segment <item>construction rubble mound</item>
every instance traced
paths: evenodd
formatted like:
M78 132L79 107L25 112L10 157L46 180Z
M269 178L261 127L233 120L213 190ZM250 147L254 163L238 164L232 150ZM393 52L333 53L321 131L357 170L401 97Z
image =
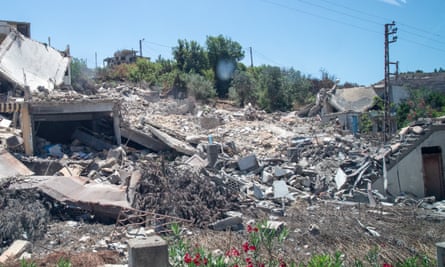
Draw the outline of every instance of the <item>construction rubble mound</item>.
M73 127L63 139L49 128L36 137L34 155L25 155L21 133L14 125L0 128L0 135L4 158L0 164L0 219L0 246L5 248L17 239L35 240L49 235L53 221L100 222L108 223L111 229L124 210L136 213L141 211L180 222L187 222L199 229L228 230L241 230L243 220L230 218L258 219L269 215L285 222L292 207L302 201L311 207L313 203L361 203L375 208L387 203L434 210L436 220L444 217L439 204L433 199L420 199L408 196L394 196L374 189L371 184L384 176L384 165L395 162L407 139L413 142L431 126L433 122L413 125L403 133L403 144L395 137L391 147L382 147L375 138L338 131L335 123L322 124L317 118L300 118L298 112L268 113L255 109L251 104L242 109L218 102L211 105L199 104L190 99L159 99L159 92L127 84L114 85L105 83L97 85L92 95L65 89L36 90L29 101L36 104L55 102L62 106L66 103L117 103L119 118L118 128L120 137L116 138L116 127L110 126L112 122L89 115L97 126L92 127L87 123L67 123L61 127ZM105 247L120 250L125 242L105 238L101 244ZM43 244L55 249L56 242ZM59 243L63 245L64 237L58 237ZM12 175L5 170L16 170ZM65 114L60 114L61 122Z

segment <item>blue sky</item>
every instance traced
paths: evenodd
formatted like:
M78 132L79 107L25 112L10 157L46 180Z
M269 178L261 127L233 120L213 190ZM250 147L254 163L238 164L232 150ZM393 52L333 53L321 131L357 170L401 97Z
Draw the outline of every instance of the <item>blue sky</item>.
M342 83L346 81L369 85L384 78L384 24L396 21L398 41L390 45L390 61L400 61L399 67L401 72L421 70L428 72L440 67L445 68L445 0L226 0L222 1L204 0L136 0L120 1L108 0L46 1L16 0L3 2L0 11L0 20L26 21L31 23L31 34L33 39L44 42L50 37L52 46L62 50L69 44L72 56L87 60L89 67L95 67L95 52L101 67L103 58L112 56L115 51L122 49L139 49L139 40L143 39L143 55L155 59L160 55L165 58L172 58L171 48L176 46L178 39L194 40L204 46L207 36L222 35L240 43L247 54L243 63L250 65L249 47L252 47L254 65L268 64L287 68L291 67L313 77L320 77L321 68L338 78Z

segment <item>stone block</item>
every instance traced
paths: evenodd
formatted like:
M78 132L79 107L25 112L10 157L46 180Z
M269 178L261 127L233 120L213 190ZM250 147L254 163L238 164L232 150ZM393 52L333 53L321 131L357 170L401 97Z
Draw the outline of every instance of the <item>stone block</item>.
M217 231L224 231L228 229L232 229L231 230L238 228L238 227L241 223L242 226L242 218L237 216L233 217L230 217L219 220L209 225L209 229L210 228Z
M6 139L6 143L8 147L8 148L12 149L17 147L23 144L24 141L23 140L21 137L17 136L14 135Z
M238 166L241 171L250 171L258 168L259 166L256 156L257 155L252 154L239 160L238 162Z
M168 256L168 247L167 242L159 236L155 235L146 238L140 239L132 239L128 240L129 249L128 260L128 267L169 267Z
M14 259L18 257L25 252L30 252L31 250L32 245L29 241L23 240L15 240L8 248L8 249L3 252L0 257L0 263L4 263L5 262L9 259Z
M208 165L209 167L213 167L218 159L218 155L221 149L219 144L208 144L207 149L207 157Z

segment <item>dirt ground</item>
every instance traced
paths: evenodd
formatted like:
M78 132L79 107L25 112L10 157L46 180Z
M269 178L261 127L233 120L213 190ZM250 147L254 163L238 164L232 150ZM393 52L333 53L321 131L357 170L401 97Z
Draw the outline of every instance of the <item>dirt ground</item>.
M366 262L366 257L372 250L377 249L380 261L396 263L413 256L421 257L426 256L432 259L436 259L436 250L435 243L445 240L445 229L443 219L415 206L383 206L373 209L369 208L365 203L344 203L320 200L314 200L310 201L301 199L287 207L285 216L271 216L257 209L244 210L243 224L252 219L257 222L266 219L285 222L290 234L283 244L276 244L275 257L297 262L306 262L314 255L342 252L346 266L352 266L356 258ZM114 225L69 221L50 222L43 238L36 240L33 244L33 258L39 266L51 266L62 258L69 258L75 266L99 266L106 263L126 264L127 251L125 242L126 238L117 240L111 237L111 233L115 229ZM199 245L211 251L219 249L227 252L232 247L241 248L241 244L246 240L246 231L215 231L207 229L190 227L186 229L188 233L184 238L190 241L190 245ZM373 236L366 226L375 231ZM165 235L165 239L170 240L171 236ZM20 266L12 263L5 266Z

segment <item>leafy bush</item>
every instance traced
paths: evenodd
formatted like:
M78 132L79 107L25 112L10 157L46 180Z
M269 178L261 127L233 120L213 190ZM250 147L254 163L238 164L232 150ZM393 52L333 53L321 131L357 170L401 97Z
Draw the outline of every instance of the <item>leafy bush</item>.
M216 90L215 90L211 81L207 80L202 76L197 74L191 73L193 74L187 74L185 77L185 81L187 86L188 92L189 95L195 97L196 100L201 100L206 101L216 96Z

